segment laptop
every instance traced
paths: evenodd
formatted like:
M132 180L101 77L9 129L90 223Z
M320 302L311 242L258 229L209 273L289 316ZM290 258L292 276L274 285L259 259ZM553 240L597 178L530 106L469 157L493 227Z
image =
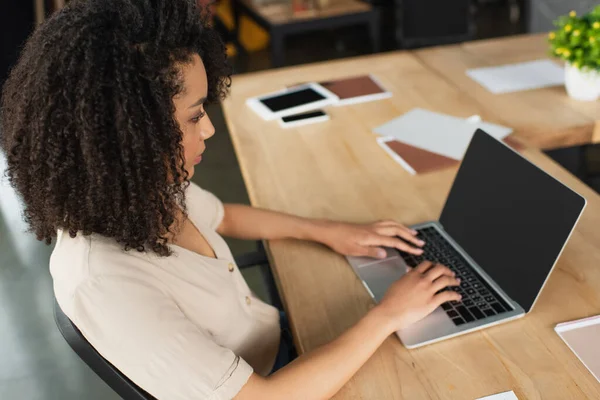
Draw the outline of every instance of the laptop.
M411 226L425 243L423 256L416 256L387 248L387 258L382 260L362 257L348 257L349 262L375 301L379 302L390 285L405 274L409 267L414 267L425 260L441 263L452 269L461 280L460 287L444 289L458 291L462 296L462 301L445 303L422 320L396 333L407 348L417 347L522 317L532 309L549 276L585 207L585 199L531 163L511 148L481 130L477 130L472 138L438 221L426 222Z

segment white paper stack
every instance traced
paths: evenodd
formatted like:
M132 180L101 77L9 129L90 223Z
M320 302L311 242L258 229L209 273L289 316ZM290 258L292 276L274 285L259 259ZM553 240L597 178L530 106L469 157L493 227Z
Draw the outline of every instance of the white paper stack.
M387 137L391 137L408 145L456 160L462 160L474 133L477 129L481 129L497 139L502 140L512 133L512 129L499 125L483 122L477 115L466 119L417 108L389 122L374 129L374 133Z
M549 60L538 60L536 61L467 70L466 74L481 85L494 94L500 94L541 88L560 85L564 85L565 81L565 74L563 68Z

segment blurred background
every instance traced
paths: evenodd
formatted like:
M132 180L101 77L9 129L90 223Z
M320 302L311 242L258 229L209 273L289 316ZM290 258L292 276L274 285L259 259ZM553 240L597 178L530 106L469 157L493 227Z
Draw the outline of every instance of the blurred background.
M236 74L379 52L456 43L472 40L552 30L552 21L573 9L579 12L589 11L596 2L589 0L254 0L219 0L209 4L201 0L208 8L214 24L227 44L227 50ZM21 217L21 203L4 178L5 160L0 153L0 399L118 399L117 395L97 377L69 348L56 328L52 313L52 284L48 270L48 261L52 248L37 241L27 232ZM215 104L207 110L218 132L208 143L208 151L193 180L226 202L248 203L248 198L220 106ZM35 26L65 5L65 0L0 0L0 85L4 81L24 42ZM244 273L253 289L268 300L256 271L249 270ZM230 240L230 245L236 256L255 249L256 243ZM577 163L579 149L554 155L567 163Z

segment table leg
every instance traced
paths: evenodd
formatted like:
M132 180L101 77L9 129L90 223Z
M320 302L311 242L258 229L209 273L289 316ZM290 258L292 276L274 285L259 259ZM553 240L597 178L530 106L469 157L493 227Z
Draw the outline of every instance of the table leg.
M393 5L394 3L394 33L395 43L397 48L402 48L404 43L403 8L402 0L394 0Z
M379 9L373 9L372 13L368 23L370 34L372 49L373 53L376 53L380 51L380 37L379 14Z
M280 67L284 65L284 35L277 29L273 29L270 31L271 49L271 63L273 67Z
M238 4L238 0L232 0L231 3L232 10L234 18L234 22L233 33L235 40L236 44L241 44L240 39L240 33L239 35L240 29L239 30L240 22L240 8Z

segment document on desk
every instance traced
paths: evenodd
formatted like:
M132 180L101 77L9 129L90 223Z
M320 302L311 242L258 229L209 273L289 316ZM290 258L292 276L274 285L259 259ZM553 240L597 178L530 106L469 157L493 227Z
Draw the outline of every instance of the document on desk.
M555 328L556 332L596 379L600 382L600 316L596 316L588 318L558 324Z
M564 69L555 63L549 60L537 60L529 62L491 67L480 68L467 70L466 74L481 85L494 94L498 94L529 90L565 84L565 77Z
M399 164L412 175L427 173L457 165L459 161L405 144L397 140L393 137L382 136L377 138L377 142L384 151L395 161Z
M513 130L499 125L483 122L477 115L467 119L434 112L428 110L416 108L401 116L389 122L374 129L374 133L387 137L392 137L405 144L452 159L461 161L475 131L481 129L499 140L506 138Z

